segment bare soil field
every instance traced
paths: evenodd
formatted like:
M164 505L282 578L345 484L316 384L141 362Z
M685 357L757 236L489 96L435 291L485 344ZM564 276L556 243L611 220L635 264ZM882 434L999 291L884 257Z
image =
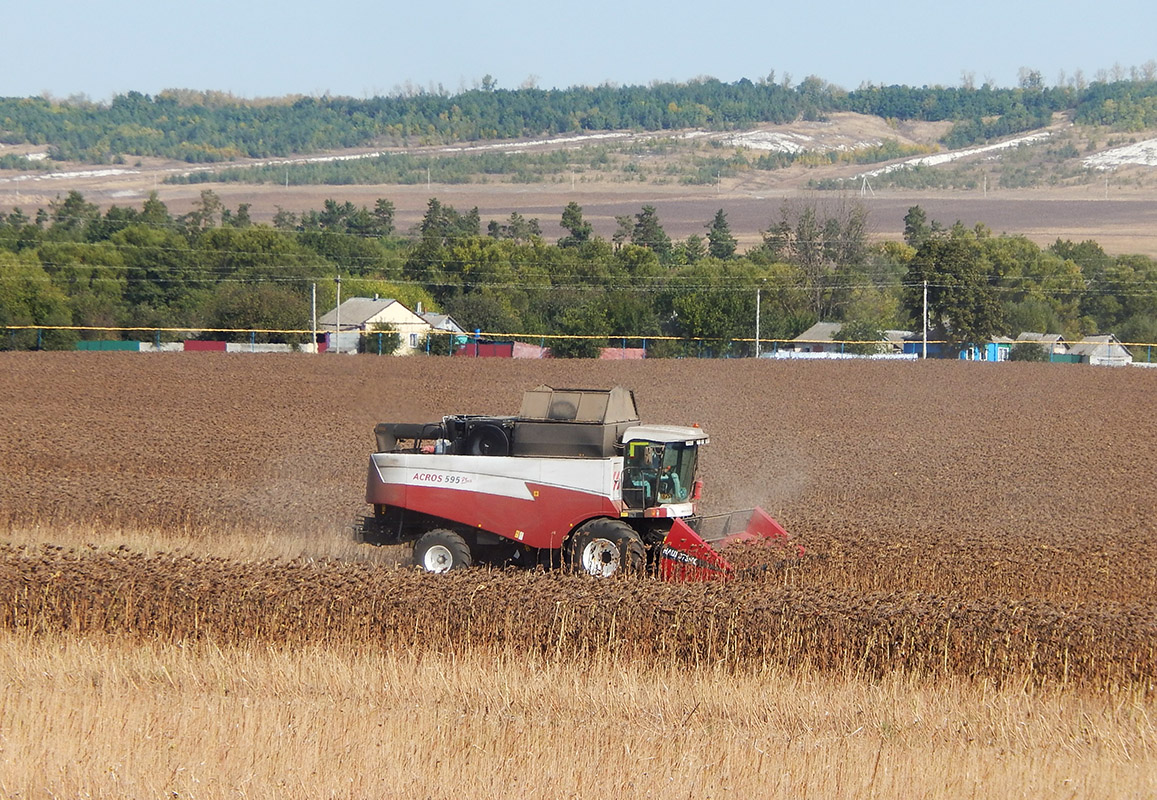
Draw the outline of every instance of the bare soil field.
M990 193L881 191L862 198L858 193L818 192L801 187L797 180L732 181L717 187L664 186L594 182L535 185L330 186L255 186L235 184L156 185L157 193L175 215L190 211L204 189L212 189L230 209L249 202L254 220L269 223L279 208L297 212L322 208L327 198L372 208L378 197L395 202L397 228L405 233L420 221L432 196L462 211L477 207L483 221L507 219L514 211L528 218L538 218L548 240L565 234L559 225L562 211L570 201L578 202L597 234L609 239L616 229L616 216L637 214L644 204L654 205L667 233L678 240L693 234L703 236L716 211L722 208L742 250L760 243L760 234L778 220L782 203L804 201L820 205L862 201L868 209L871 234L879 240L901 240L904 217L910 207L920 204L930 218L950 225L959 220L969 226L982 223L997 233L1023 234L1044 247L1058 239L1095 240L1111 254L1135 253L1157 257L1157 190L1124 186L1095 186L1066 190L1021 190ZM75 188L102 207L131 205L139 207L153 186L146 177L133 188L119 187L116 178L61 181L31 193L26 188L19 197L7 187L0 188L0 212L43 207Z
M0 360L0 784L8 794L73 796L436 797L770 796L955 797L971 794L1144 798L1157 785L1157 523L1154 371L1043 364L697 361L610 362L239 354L4 353ZM556 572L472 569L440 577L394 566L406 553L353 542L374 422L434 420L447 413L517 413L522 391L543 382L557 386L629 386L646 421L701 424L711 436L701 466L709 512L761 504L782 522L805 553L772 559L766 571L726 583L669 585L645 576L596 581ZM617 767L593 772L576 766L593 761Z
M373 425L380 421L431 421L447 413L516 413L523 390L539 384L631 387L645 420L702 425L713 436L703 464L710 510L765 504L798 535L870 536L897 543L982 537L1034 546L1071 541L1074 531L1097 532L1105 546L1146 547L1156 527L1151 482L1157 463L1152 417L1157 375L1144 370L1029 364L756 362L749 360L656 360L638 363L480 359L217 355L213 354L7 353L0 356L0 407L7 422L0 434L0 506L9 520L267 527L297 533L334 530L359 514Z
M9 529L68 527L210 531L217 537L277 542L270 555L328 556L364 509L362 493L373 425L379 421L432 422L447 413L516 413L524 389L538 385L625 385L635 389L644 420L702 425L713 438L702 459L708 513L762 505L807 549L808 557L785 572L794 585L866 592L915 591L969 598L1126 603L1157 596L1157 529L1152 482L1157 460L1152 420L1155 374L1147 370L1023 364L903 363L785 363L752 361L526 362L480 359L80 353L4 353L0 406L8 423L0 434L0 517Z

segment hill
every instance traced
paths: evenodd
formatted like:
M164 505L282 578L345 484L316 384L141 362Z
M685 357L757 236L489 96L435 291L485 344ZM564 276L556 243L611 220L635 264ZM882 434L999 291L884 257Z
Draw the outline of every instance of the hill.
M75 188L103 206L139 201L153 188L177 212L187 211L200 192L165 186L166 181L209 181L228 203L251 203L255 220L270 220L278 207L296 211L318 207L329 197L358 204L388 195L403 225L414 222L430 196L438 195L501 219L513 212L542 219L549 230L568 201L579 200L599 234L609 237L616 217L654 202L675 236L695 234L721 205L728 211L741 244L754 243L771 217L768 208L784 197L824 189L876 197L876 233L895 237L907 206L943 198L952 202L929 208L935 217L1030 235L1042 244L1062 238L1095 238L1111 251L1157 254L1151 231L1153 178L1151 149L1123 164L1120 150L1157 138L1157 83L1146 77L1048 87L1037 73L1028 73L1019 87L863 86L849 93L814 76L793 85L766 80L725 83L710 78L648 85L505 90L483 87L453 95L421 92L360 100L326 96L250 101L218 92L167 91L151 97L132 91L105 104L0 97L0 209L41 206ZM936 160L895 167L920 156ZM1125 204L1093 206L1092 199Z
M577 200L598 234L610 239L618 216L633 214L644 204L656 205L671 236L701 235L716 210L723 208L742 247L756 245L784 199L807 196L823 203L853 196L868 205L873 236L898 240L907 208L921 204L933 218L1025 235L1042 245L1061 239L1094 239L1110 252L1157 256L1157 200L1153 148L1157 129L1125 134L1075 124L1058 115L1047 129L952 151L939 143L952 123L894 120L842 111L819 121L798 120L731 131L696 129L661 132L624 131L448 144L348 148L294 158L241 158L218 164L195 165L154 156L100 168L75 162L53 163L52 170L0 170L0 212L44 207L73 189L101 206L138 205L153 191L177 214L190 211L204 188L211 188L227 206L249 203L254 220L270 222L279 208L295 211L320 208L328 198L370 207L381 196L395 203L399 231L419 222L432 195L461 208L477 207L483 219L504 219L515 213L540 220L547 237L553 235L565 204ZM0 154L39 157L45 147L26 144L0 146Z

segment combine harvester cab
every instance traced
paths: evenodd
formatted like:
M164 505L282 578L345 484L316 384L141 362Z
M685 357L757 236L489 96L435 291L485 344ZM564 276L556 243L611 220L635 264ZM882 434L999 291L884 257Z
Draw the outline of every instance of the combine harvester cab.
M381 423L375 429L377 448L370 461L366 497L375 512L362 523L363 537L374 542L414 542L414 564L430 572L441 572L483 561L531 565L563 563L574 571L601 577L653 567L664 580L691 581L729 577L736 569L715 549L753 540L775 544L786 544L787 533L761 509L711 517L696 516L702 485L696 476L699 449L709 438L698 426L640 425L633 393L625 389L558 389L542 386L526 392L517 418L450 414L437 423Z

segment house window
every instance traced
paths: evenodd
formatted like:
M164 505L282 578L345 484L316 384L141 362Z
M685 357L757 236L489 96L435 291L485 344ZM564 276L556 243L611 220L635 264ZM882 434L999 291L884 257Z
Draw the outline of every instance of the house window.
M411 349L416 349L418 346L418 333L410 333L409 336L409 345Z

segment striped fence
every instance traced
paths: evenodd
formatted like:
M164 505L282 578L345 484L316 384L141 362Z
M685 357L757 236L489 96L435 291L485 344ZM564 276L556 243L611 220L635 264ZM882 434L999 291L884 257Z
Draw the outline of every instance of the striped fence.
M432 329L425 334L421 347L388 352L387 333L372 331L347 331L321 334L316 344L309 343L316 332L306 329L173 328L21 325L0 327L0 350L74 349L84 351L278 353L300 352L315 353L425 354L473 357L550 358L550 345L558 341L598 340L606 343L598 349L601 359L632 360L653 357L658 349L663 356L711 358L752 357L776 359L827 359L860 358L915 360L921 357L922 342L905 342L904 351L863 354L851 352L856 346L887 344L872 340L728 339L698 337L535 334L478 331L468 334ZM1157 343L1125 342L1120 345L1130 349L1134 365L1157 365ZM258 343L257 338L301 338L297 343ZM66 347L45 338L55 332L69 336ZM1081 363L1077 356L1050 356L1052 362ZM76 338L100 333L119 334L121 338ZM249 341L202 338L218 334ZM933 347L948 344L941 340L928 340L926 344ZM820 352L806 352L813 348L834 348ZM1067 344L1097 344L1093 342L1074 341ZM959 358L975 359L961 352Z

